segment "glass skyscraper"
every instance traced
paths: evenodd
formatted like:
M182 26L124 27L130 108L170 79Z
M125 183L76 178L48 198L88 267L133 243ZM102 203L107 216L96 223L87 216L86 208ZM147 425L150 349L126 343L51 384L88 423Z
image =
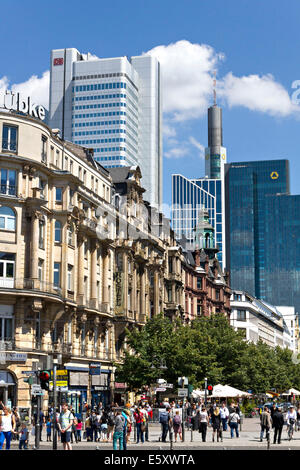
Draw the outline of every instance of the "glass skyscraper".
M189 243L190 249L195 249L194 244L194 229L198 221L199 214L203 207L208 211L210 223L214 227L217 246L219 250L217 254L218 259L223 269L226 267L225 249L225 196L224 169L226 161L226 149L223 145L222 118L222 109L215 104L208 109L208 146L205 150L205 172L206 176L201 178L190 179L178 174L172 175L172 227L179 239L185 237Z
M279 194L289 194L289 160L270 160L264 161L244 162L225 164L226 208L226 258L231 278L231 288L246 291L258 298L278 305L282 304L269 296L267 286L270 281L267 277L268 269L266 253L267 247L266 233L270 219L275 216L273 212L268 213L271 209L269 196L275 196ZM274 233L273 243L277 244L276 233ZM277 266L280 267L280 259L277 259Z
M293 306L300 315L300 195L277 195L266 197L265 214L266 225L265 226L265 298L274 301L275 305Z
M74 48L53 50L51 54L50 83L50 100L49 123L50 127L60 129L62 138L85 147L93 149L95 159L107 168L127 166L140 166L142 174L142 185L146 189L145 198L152 206L159 207L162 203L162 118L160 65L156 58L146 55L133 57L105 58L97 58L89 54L82 54Z

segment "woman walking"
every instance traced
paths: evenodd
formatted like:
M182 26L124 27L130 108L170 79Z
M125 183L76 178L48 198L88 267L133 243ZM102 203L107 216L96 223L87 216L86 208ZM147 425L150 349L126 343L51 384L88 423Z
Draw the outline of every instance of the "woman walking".
M212 439L213 443L215 440L215 434L217 431L217 442L219 442L219 438L221 438L221 442L223 442L221 427L221 418L220 411L219 407L216 407L212 413L211 416L213 432Z
M200 415L199 432L200 433L201 431L202 437L202 442L206 442L207 427L209 422L209 417L207 412L205 406L202 406L202 408L199 414Z
M173 419L173 428L175 436L175 442L177 442L177 436L179 433L179 437L182 442L182 425L181 418L178 410L176 413Z
M3 412L0 416L0 450L1 450L3 446L4 440L6 441L6 450L9 450L12 437L12 436L15 432L16 423L15 421L15 417L11 412L10 408L6 407L4 407Z

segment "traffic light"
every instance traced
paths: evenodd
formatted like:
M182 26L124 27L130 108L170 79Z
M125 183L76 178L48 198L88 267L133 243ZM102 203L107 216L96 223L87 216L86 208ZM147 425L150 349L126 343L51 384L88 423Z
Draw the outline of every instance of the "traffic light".
M209 395L211 396L213 392L213 386L212 385L209 385L207 386L208 394Z
M41 388L47 391L49 391L49 384L50 376L50 372L46 370L39 372L39 376Z

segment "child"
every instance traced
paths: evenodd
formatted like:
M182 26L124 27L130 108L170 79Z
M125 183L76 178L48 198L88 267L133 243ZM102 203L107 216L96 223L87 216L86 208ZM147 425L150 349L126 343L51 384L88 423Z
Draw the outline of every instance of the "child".
M26 423L22 423L20 432L19 433L20 438L19 441L19 450L23 449L28 449L28 445L29 431L26 425Z
M46 424L47 438L47 442L52 442L51 438L52 422L50 417L49 417Z
M81 419L78 419L78 421L76 425L77 438L78 442L81 442L81 435L83 423L82 423Z

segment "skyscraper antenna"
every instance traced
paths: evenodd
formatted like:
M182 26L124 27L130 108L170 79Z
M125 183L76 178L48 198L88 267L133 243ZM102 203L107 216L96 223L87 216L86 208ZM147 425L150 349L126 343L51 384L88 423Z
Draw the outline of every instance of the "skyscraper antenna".
M213 73L214 78L213 81L213 90L214 102L214 106L216 106L216 69Z

